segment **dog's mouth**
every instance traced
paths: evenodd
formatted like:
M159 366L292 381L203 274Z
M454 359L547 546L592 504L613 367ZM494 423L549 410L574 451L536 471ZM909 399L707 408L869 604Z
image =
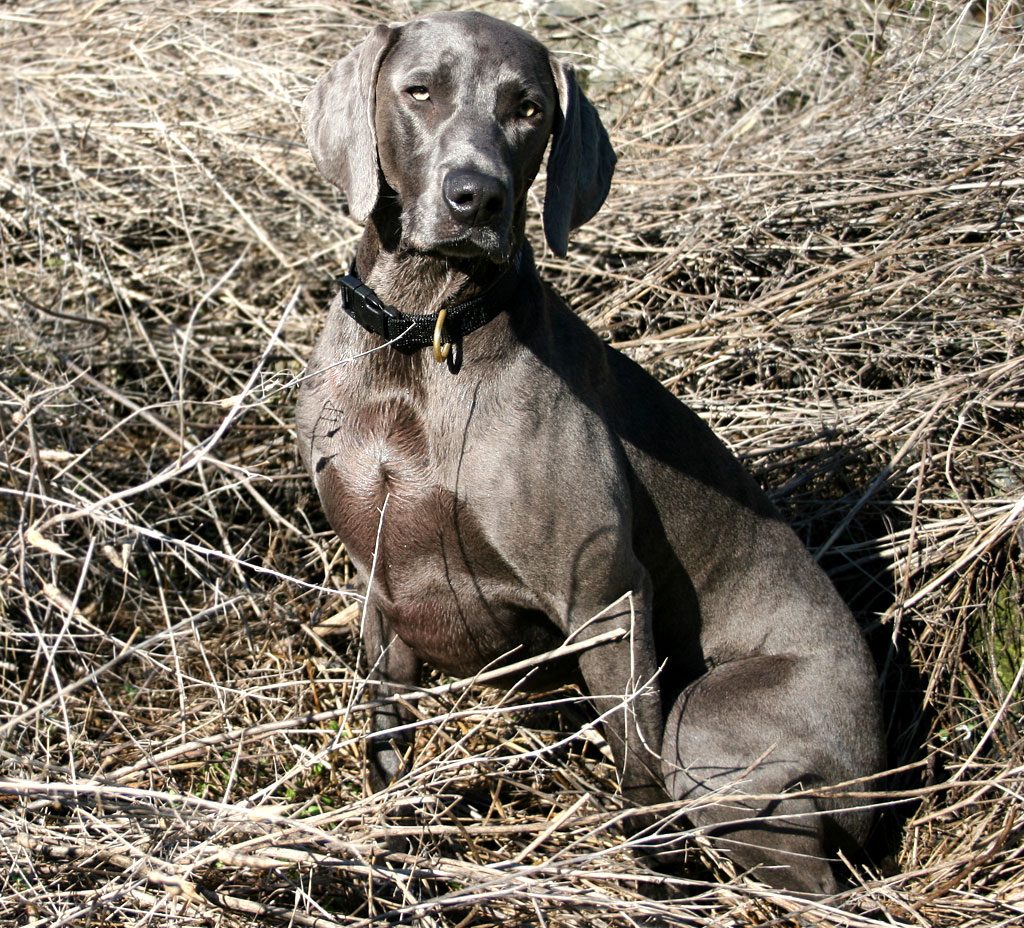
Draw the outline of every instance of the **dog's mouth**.
M485 257L497 263L507 263L512 253L508 234L500 234L493 228L486 226L474 226L456 236L436 241L426 250L439 256L451 258L472 258Z

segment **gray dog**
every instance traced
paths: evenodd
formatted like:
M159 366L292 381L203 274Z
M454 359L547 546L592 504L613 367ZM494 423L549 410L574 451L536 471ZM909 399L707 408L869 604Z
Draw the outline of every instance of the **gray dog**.
M602 717L626 795L638 804L693 799L691 818L733 861L770 885L810 894L836 889L827 854L838 844L863 842L872 815L840 790L823 797L821 787L874 774L883 763L874 667L853 619L826 577L741 466L700 420L640 367L599 340L538 277L524 231L528 191L551 140L543 220L548 245L564 256L570 232L596 214L608 192L615 159L602 123L568 67L521 29L477 13L443 13L374 31L320 80L303 104L306 137L319 170L345 193L353 218L367 221L352 274L344 279L312 358L297 409L299 444L328 517L368 584L364 636L371 676L385 695L416 685L422 661L460 677L618 628L623 637L583 651L574 665ZM401 774L410 751L400 708L376 711L368 757L370 785L377 789Z

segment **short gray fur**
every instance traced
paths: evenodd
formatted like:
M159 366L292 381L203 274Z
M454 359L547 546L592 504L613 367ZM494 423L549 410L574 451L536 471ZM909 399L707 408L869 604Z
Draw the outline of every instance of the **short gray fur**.
M564 255L570 231L594 215L607 195L615 160L605 129L568 67L521 29L477 13L440 13L399 26L380 26L318 82L303 105L306 136L318 167L345 193L353 216L368 221L356 255L361 275L384 301L410 313L433 313L448 299L479 294L523 245L525 277L496 319L464 340L457 373L426 351L399 353L359 327L334 301L297 405L299 446L332 525L369 586L364 638L371 676L387 694L416 684L423 661L460 676L551 649L570 636L628 627L629 639L593 648L553 676L579 672L604 723L627 796L639 803L718 795L689 815L738 865L773 886L809 893L831 893L837 886L827 858L839 842L863 842L873 817L852 798L730 801L729 792L762 795L827 785L875 774L883 764L876 674L856 623L825 575L739 463L698 417L630 359L604 344L538 277L524 232L528 193L551 138L543 222L551 250ZM400 774L409 760L409 736L387 732L408 717L393 707L374 714L368 780L377 789ZM628 592L630 604L586 623Z

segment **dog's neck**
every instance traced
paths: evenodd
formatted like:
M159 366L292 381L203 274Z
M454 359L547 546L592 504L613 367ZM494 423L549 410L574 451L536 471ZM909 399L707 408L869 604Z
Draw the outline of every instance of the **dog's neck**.
M355 266L360 278L373 290L381 301L411 315L433 315L447 302L470 300L487 290L507 268L507 264L498 263L482 256L478 258L450 258L404 250L396 244L383 242L377 222L370 220L357 247ZM513 236L513 254L521 247L524 240L524 232L517 229Z

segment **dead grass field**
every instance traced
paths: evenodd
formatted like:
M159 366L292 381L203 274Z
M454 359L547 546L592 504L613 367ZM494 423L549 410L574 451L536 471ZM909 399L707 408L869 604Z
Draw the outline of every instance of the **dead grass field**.
M297 106L314 79L374 24L445 4L228 0L78 3L31 0L0 5L0 926L547 926L708 925L1006 926L1024 923L1024 757L1021 545L1024 540L1024 15L1018 2L467 2L523 24L577 62L621 157L610 200L561 262L537 247L542 269L593 327L649 368L714 426L771 492L859 614L881 667L894 775L876 791L883 816L866 860L852 861L850 890L830 903L801 903L735 878L698 850L686 877L670 881L642 865L614 827L621 808L599 734L571 690L530 697L437 680L417 701L419 753L413 775L384 795L364 798L359 767L366 706L346 563L297 462L292 423L295 384L359 231L315 170L299 136ZM403 852L383 853L384 836L406 836Z

